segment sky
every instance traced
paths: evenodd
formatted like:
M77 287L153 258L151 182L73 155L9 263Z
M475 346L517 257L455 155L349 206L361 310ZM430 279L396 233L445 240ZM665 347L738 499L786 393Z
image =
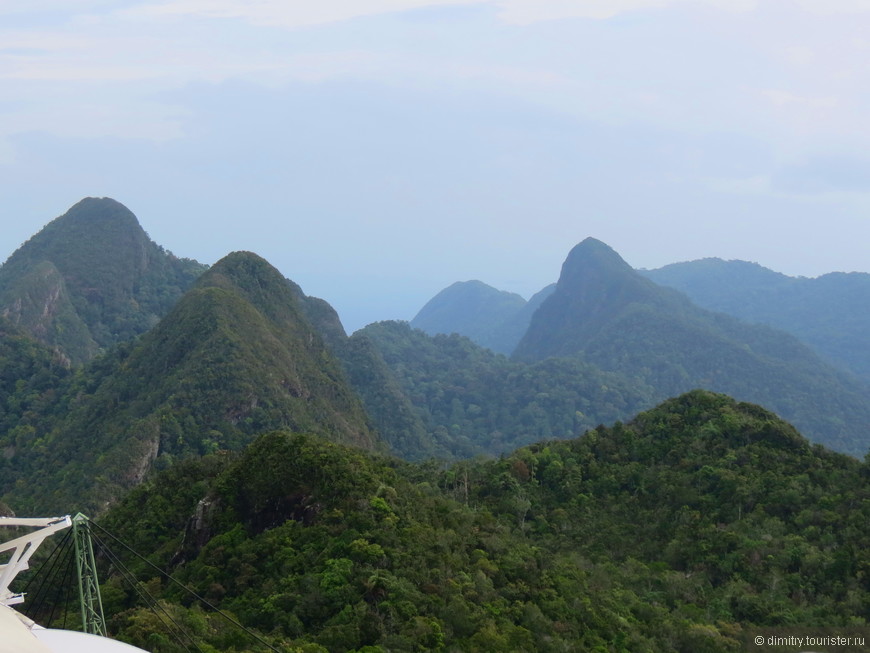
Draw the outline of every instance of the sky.
M211 264L235 249L257 252L310 294L332 303L349 332L381 319L411 319L430 297L453 282L475 279L527 297L558 278L561 264L573 245L590 236L606 242L636 269L707 257L753 261L782 273L811 277L833 271L870 271L870 0L103 0L0 0L0 260L84 196L111 197L130 207L152 239L173 253Z

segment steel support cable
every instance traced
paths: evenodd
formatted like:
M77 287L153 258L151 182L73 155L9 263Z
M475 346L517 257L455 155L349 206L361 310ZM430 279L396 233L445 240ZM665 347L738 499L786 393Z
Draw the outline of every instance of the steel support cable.
M72 567L74 560L74 555L68 555L67 566L62 581L63 585L62 604L64 608L62 625L62 629L66 629L67 619L69 612L69 604L68 600L69 594L69 590L72 583L67 579L70 579L72 574Z
M67 564L60 581L61 592L60 603L63 607L63 627L66 628L66 619L68 611L68 591L71 585L71 571L74 560L74 556L71 551L72 546L71 541L67 543L66 552ZM54 614L59 601L54 601L48 619L45 626L49 628L54 619Z
M192 650L182 641L185 637L198 652L203 653L196 643L183 627L175 621L165 608L160 605L158 600L145 589L144 584L137 580L135 576L123 563L120 559L99 537L92 533L92 536L113 564L145 604L163 624L170 635L181 646L187 650ZM169 623L164 623L160 615L161 611Z
M212 610L216 612L230 623L241 629L258 642L276 653L280 653L280 651L267 642L261 637L246 627L237 620L232 617L212 604L199 594L176 579L130 547L121 540L109 532L99 524L95 522L90 522L114 541L173 583L190 594Z
M185 650L190 651L190 647L182 640L186 638L197 652L203 653L191 636L172 617L165 608L160 605L157 599L150 594L141 582L136 579L134 574L128 569L118 557L93 531L91 535L101 549L147 606L157 617L166 628L171 637ZM164 622L159 612L163 613L169 623Z
M71 532L68 530L64 535L62 539L57 543L52 551L41 563L34 574L30 576L22 591L25 595L36 577L40 579L39 584L34 592L32 600L26 604L29 607L23 612L29 616L36 616L42 608L46 600L47 588L43 594L43 589L50 578L55 574L55 570L59 560L63 559L63 555L59 555L59 551L65 547L69 547L71 540ZM46 574L42 574L43 569L50 560L51 564Z

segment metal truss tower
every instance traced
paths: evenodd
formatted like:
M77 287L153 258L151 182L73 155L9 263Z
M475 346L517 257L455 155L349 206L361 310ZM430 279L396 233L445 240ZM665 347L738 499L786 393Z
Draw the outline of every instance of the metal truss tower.
M77 569L81 612L84 631L91 634L106 637L105 622L92 544L89 519L81 513L77 513L72 519L72 531L75 547L76 565Z

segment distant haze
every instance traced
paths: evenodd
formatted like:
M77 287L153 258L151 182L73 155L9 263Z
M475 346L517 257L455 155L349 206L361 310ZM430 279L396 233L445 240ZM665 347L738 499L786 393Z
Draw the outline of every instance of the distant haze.
M179 255L212 264L233 249L256 251L310 294L335 305L349 331L379 319L409 319L436 293L456 281L475 279L526 298L555 280L570 248L590 235L610 245L634 268L648 268L711 256L752 261L790 275L816 276L831 271L869 271L870 213L870 68L870 5L846 0L625 0L363 0L308 3L176 0L37 0L0 4L0 219L3 224L0 259L84 196L111 196L131 209L154 241Z

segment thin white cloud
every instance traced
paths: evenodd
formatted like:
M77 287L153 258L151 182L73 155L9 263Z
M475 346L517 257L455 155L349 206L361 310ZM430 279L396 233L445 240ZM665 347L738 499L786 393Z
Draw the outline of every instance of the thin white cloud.
M709 177L699 179L706 187L714 191L724 193L742 195L762 195L771 193L771 181L769 176L765 175L757 175L747 178L731 178Z
M728 11L747 11L755 8L760 0L321 0L315 3L289 3L283 0L165 0L161 2L143 3L122 11L122 15L138 18L157 18L190 16L244 20L254 25L290 28L298 28L324 24L368 16L407 11L421 8L488 4L496 7L500 20L515 25L526 25L542 21L571 18L606 19L627 13L665 8L678 5L711 7Z
M28 2L0 2L0 15L12 16L48 12L87 12L109 7L111 0L28 0Z
M768 99L775 107L788 109L797 108L802 110L821 111L827 111L835 108L840 104L836 97L822 97L802 96L780 89L767 89L762 91L762 95Z
M90 38L86 35L55 31L24 31L2 30L0 34L0 56L5 54L26 51L33 53L42 53L52 51L81 51L91 49L93 44Z
M870 14L870 1L866 0L794 0L797 5L807 12L818 14Z
M135 18L147 17L151 18L193 16L224 19L240 19L257 26L270 26L288 28L298 28L324 24L368 16L405 11L426 7L480 4L488 0L320 0L316 2L288 2L284 0L170 0L162 2L142 4L123 11L123 15Z
M786 142L824 141L847 134L864 134L869 98L862 96L868 77L863 65L868 45L854 19L819 20L809 13L815 4L802 0L725 0L322 0L313 4L280 0L126 0L124 5L96 0L74 0L65 22L0 30L0 80L40 84L48 106L56 95L54 83L104 85L105 105L125 114L143 96L127 82L147 84L154 93L152 109L160 105L160 94L193 83L218 83L235 78L273 87L295 81L353 80L436 91L493 93L562 114L610 123L654 125L667 129L749 131ZM487 7L487 12L437 12L439 21L414 20L402 23L399 35L395 19L371 20L362 25L334 26L338 22L429 7L473 6ZM587 19L571 25L575 38L563 34L546 43L547 24L538 29L499 30L498 21L519 26L571 18ZM54 132L57 124L28 109L17 124ZM646 18L614 31L606 18L652 10ZM858 11L870 1L828 0L839 12ZM297 27L306 38L294 39L261 26ZM169 133L165 116L156 117L154 133ZM87 93L68 96L69 109L84 101ZM64 4L58 0L39 0L43 6ZM421 36L419 43L409 36L415 28ZM450 29L461 23L463 28L458 37ZM701 7L723 13L689 11ZM0 137L12 129L0 125ZM760 6L766 11L740 13Z
M578 18L602 20L633 12L654 10L677 6L703 6L730 11L746 11L754 9L758 4L757 0L500 0L496 3L500 9L500 18L506 22L518 25L526 25L542 21Z

